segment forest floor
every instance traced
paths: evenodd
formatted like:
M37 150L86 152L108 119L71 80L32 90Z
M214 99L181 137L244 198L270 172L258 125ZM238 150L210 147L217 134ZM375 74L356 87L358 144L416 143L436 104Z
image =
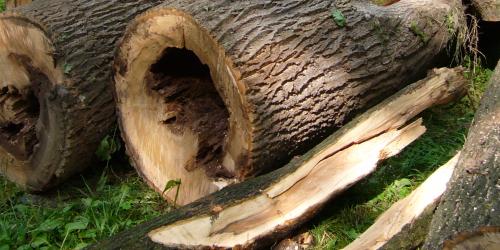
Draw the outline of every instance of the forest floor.
M27 194L0 176L0 250L17 249L79 249L173 209L171 205L163 201L159 195L147 187L129 164L122 149L110 159L103 161L56 189L42 195ZM378 216L395 202L403 198L413 190L436 169L447 161L462 147L476 108L492 71L484 68L477 68L473 77L469 72L471 83L471 90L468 96L455 103L430 109L423 114L424 122L428 130L423 136L398 155L384 162L374 174L356 185L341 196L332 201L310 222L302 227L297 233L308 232L314 237L315 249L339 249L348 244L371 225ZM109 146L117 135L116 131L104 141L104 147L97 153L107 159L113 153ZM0 0L0 13L3 9L4 0Z

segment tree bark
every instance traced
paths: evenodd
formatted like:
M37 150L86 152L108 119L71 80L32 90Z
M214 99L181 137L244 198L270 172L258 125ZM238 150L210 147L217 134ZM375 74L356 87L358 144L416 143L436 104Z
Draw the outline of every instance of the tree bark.
M473 5L484 21L487 21L496 22L500 21L500 0L472 0Z
M392 249L396 250L401 249L416 249L423 243L428 232L429 226L433 213L443 194L450 179L459 157L459 153L437 170L423 183L407 197L397 202L381 215L377 219L373 225L371 226L353 242L342 250L353 250Z
M6 0L5 2L5 6L7 10L9 10L16 7L28 4L32 2L32 0Z
M293 160L284 167L262 176L238 184L232 185L198 201L95 245L90 249L150 249L173 248L209 248L214 247L243 249L265 247L272 243L274 239L282 237L315 214L327 201L374 171L378 161L394 155L424 132L420 119L405 125L423 110L434 104L445 103L461 96L465 93L466 82L460 69L439 69L430 74L427 78L411 85L352 121L307 153Z
M179 203L185 204L217 190L221 187L277 168L295 156L302 154L359 112L415 80L425 72L450 40L452 31L464 25L461 1L430 1L402 0L388 6L377 6L368 1L254 1L169 1L137 18L130 26L117 54L115 88L122 134L135 167L152 187L161 192L169 180L182 179ZM166 195L173 199L174 191Z
M31 191L43 191L88 166L102 137L109 132L114 123L114 106L110 84L112 80L112 62L117 42L125 30L127 24L134 16L155 5L158 1L86 1L57 1L41 0L0 15L0 172L8 178Z
M490 86L486 91L476 115L457 166L453 174L452 179L432 220L431 228L423 249L443 249L443 245L450 248L467 245L470 238L471 244L474 237L485 237L490 233L495 233L495 229L486 229L490 226L496 227L496 247L500 246L499 236L500 232L500 194L499 189L500 169L500 64L498 64L490 82ZM487 249L485 245L469 245L470 249Z

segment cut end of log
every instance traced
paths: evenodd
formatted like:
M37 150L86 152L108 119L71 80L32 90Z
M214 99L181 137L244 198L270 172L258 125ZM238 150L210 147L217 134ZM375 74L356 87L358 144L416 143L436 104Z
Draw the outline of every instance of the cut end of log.
M175 10L164 9L149 12L136 19L128 30L115 63L117 73L115 87L123 136L127 144L127 148L136 168L153 188L161 192L169 180L180 179L182 183L178 195L175 189L164 194L173 200L176 195L178 204L185 204L216 191L242 175L234 168L245 160L248 146L248 129L242 128L246 123L241 111L241 101L236 93L240 90L235 72L229 61L225 58L223 49L187 14Z
M50 86L53 82L62 82L63 74L54 64L54 59L52 55L54 50L49 38L41 28L28 20L13 14L0 15L0 157L2 168L2 173L15 182L22 185L26 184L30 172L29 163L34 156L39 139L37 132L37 125L42 107L39 98L40 93L44 87Z

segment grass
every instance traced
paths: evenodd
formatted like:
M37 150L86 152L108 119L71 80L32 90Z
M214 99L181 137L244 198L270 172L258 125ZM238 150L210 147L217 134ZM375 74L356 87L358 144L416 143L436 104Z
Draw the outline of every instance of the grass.
M84 175L70 181L56 191L43 196L31 195L25 193L3 179L0 179L0 250L13 249L80 249L100 239L108 237L120 231L169 211L170 207L154 192L150 190L127 164L111 164L107 169L99 168L89 171ZM105 173L100 175L99 171Z
M467 75L471 81L469 95L454 104L433 108L423 113L424 123L428 131L399 155L385 161L374 174L356 185L341 196L330 203L323 210L307 227L315 239L317 249L341 249L355 239L371 225L379 215L389 208L392 204L408 195L435 170L449 160L463 146L469 126L472 120L481 95L492 72L487 69L477 68L474 77L469 73Z
M101 160L103 166L91 169L82 175L66 182L63 186L42 196L27 194L12 184L0 177L0 250L17 249L81 249L95 242L166 212L171 209L161 196L147 187L128 164L121 148L121 142L116 139L117 127L113 133L103 138L96 152L97 158ZM117 152L121 152L120 156L112 158Z
M0 0L0 12L4 11L5 9L5 0Z

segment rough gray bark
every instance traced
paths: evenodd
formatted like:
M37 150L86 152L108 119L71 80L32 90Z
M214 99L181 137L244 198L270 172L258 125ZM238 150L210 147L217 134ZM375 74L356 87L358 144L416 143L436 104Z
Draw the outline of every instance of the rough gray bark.
M490 86L486 91L472 125L459 161L452 178L432 220L431 228L423 249L442 249L444 242L459 237L459 233L466 233L473 234L481 231L483 227L492 226L497 227L497 234L500 226L500 109L500 64L498 64L490 82Z
M32 97L39 105L39 118L35 119L36 141L33 146L33 152L22 157L14 153L11 147L0 147L0 171L10 179L31 191L40 191L52 186L88 166L101 139L110 129L114 123L114 104L110 87L112 80L112 62L117 42L123 33L129 20L159 2L154 0L142 1L129 0L125 1L110 1L106 0L86 1L39 0L0 15L0 20L8 24L11 30L27 28L41 31L50 41L54 48L53 55L53 67L64 71L64 79L60 82L41 81L44 83L33 84L41 79L43 75L32 74L30 90L37 97ZM28 70L31 66L30 55L12 55L20 59L28 58L22 62ZM4 94L9 94L9 78L4 82L0 82ZM12 144L19 145L0 136L1 145ZM18 46L15 41L5 47ZM40 69L32 69L39 73Z

